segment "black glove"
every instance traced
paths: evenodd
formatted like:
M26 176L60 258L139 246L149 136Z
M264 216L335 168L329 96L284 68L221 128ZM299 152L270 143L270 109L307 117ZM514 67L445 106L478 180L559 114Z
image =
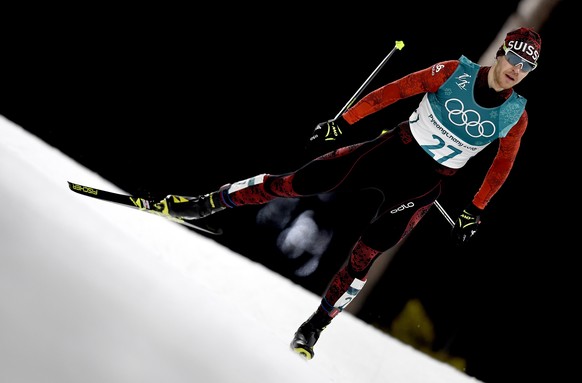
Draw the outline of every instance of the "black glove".
M466 207L456 220L452 230L452 235L457 245L464 245L475 235L481 222L480 216L483 210L478 208L471 203L470 205Z
M319 155L335 149L340 146L340 142L350 126L348 122L344 120L342 116L339 116L338 118L330 120L317 124L306 146L307 151L314 154Z

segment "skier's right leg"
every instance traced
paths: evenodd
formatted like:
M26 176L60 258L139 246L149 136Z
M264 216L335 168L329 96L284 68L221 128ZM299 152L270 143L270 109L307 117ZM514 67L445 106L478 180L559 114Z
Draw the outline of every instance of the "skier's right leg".
M200 219L225 209L246 204L265 204L278 196L271 194L265 190L264 181L269 176L265 174L261 174L232 184L226 184L216 191L203 195L192 197L169 195L158 203L159 209L162 213L175 217L186 219Z
M350 188L349 184L358 189L367 187L364 180L361 184L354 180L374 172L369 166L375 164L382 166L381 161L370 160L367 165L362 166L363 158L374 152L382 145L389 142L394 135L386 134L369 141L340 148L312 160L294 172L279 175L261 174L232 184L228 184L222 187L217 191L200 196L192 197L170 195L155 205L160 212L175 217L186 219L199 219L223 210L238 206L264 204L278 197L285 198L305 197L342 189Z
M216 191L203 195L192 197L169 195L155 205L157 210L164 214L183 219L196 219L203 218L227 208L232 208L245 205L258 205L265 204L278 197L287 198L301 197L301 195L295 192L292 185L295 173L280 175L261 174L232 184L226 184Z

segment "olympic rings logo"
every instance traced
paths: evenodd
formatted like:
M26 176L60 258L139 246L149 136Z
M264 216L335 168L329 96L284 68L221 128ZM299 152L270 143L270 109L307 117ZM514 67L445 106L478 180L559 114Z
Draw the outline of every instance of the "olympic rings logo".
M476 110L464 110L464 105L462 101L456 98L454 99L450 99L445 102L445 109L449 112L448 117L450 122L457 126L464 126L467 134L473 138L482 137L488 138L495 134L495 126L493 122L489 121L481 121L481 116ZM458 108L454 109L449 108L450 102L458 102Z

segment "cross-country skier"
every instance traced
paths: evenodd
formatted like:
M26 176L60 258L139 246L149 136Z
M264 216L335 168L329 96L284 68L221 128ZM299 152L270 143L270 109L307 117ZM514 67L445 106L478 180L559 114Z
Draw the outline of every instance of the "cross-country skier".
M314 347L322 331L356 296L366 283L367 275L377 257L404 239L418 223L440 195L442 181L452 176L474 156L494 141L499 141L497 153L480 187L454 223L451 235L459 245L466 243L477 232L481 214L507 178L513 165L528 123L525 99L512 89L536 68L541 48L541 37L533 29L524 27L508 32L492 66L480 66L463 56L456 60L443 61L389 83L369 93L336 119L318 123L310 140L311 146L324 146L357 129L359 121L402 99L423 94L422 99L407 121L384 131L375 139L334 149L310 161L297 170L280 175L262 174L225 186L211 193L195 197L168 196L156 206L166 214L187 219L199 219L228 208L266 203L276 198L297 198L331 192L374 190L378 195L377 213L365 228L349 254L349 261L332 279L316 311L297 329L290 347L310 360L314 354ZM407 209L395 209L404 205Z

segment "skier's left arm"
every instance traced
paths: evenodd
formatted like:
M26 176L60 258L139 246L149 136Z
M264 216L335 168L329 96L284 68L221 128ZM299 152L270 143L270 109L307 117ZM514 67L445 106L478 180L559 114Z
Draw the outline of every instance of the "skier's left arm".
M479 190L475 195L471 204L465 208L455 222L453 230L453 235L458 244L464 244L475 234L480 223L480 216L492 198L500 189L506 180L512 168L519 150L521 139L526 129L528 122L527 112L524 112L515 126L510 130L506 136L499 139L499 146L496 154Z

